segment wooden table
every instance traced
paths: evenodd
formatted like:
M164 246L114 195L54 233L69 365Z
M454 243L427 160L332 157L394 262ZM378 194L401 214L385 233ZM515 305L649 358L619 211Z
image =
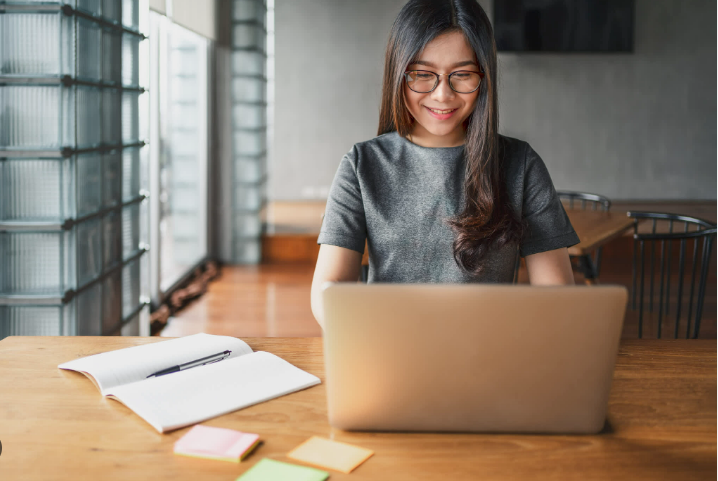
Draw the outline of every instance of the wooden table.
M568 248L569 256L579 257L579 263L587 284L593 284L597 282L598 274L597 268L591 255L607 243L621 236L633 227L635 219L627 217L625 212L612 212L572 210L566 209L567 214L580 240L579 244Z
M566 209L567 214L580 240L580 243L568 249L570 255L578 258L587 283L592 284L597 281L598 274L595 265L591 256L596 250L612 240L620 236L633 227L634 219L627 217L625 213L611 212L574 210ZM368 276L366 270L369 263L368 250L365 243L365 250L362 258L363 276Z
M242 464L179 457L172 453L173 443L190 428L162 435L120 403L103 398L91 382L81 374L57 369L60 362L110 350L162 340L155 338L85 337L10 337L0 341L0 480L73 480L86 479L121 480L233 480L264 457L287 462L286 453L313 434L370 448L375 455L349 475L332 471L330 480L546 480L572 479L591 480L714 480L716 476L716 341L626 341L621 345L611 393L607 426L602 434L589 436L401 433L353 433L332 429L327 422L324 384L216 418L203 424L259 433L265 443ZM246 338L255 350L267 350L324 379L321 338Z

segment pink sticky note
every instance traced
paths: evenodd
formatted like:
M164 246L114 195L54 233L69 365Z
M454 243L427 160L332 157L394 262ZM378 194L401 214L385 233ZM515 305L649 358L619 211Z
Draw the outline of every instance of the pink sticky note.
M260 435L240 432L235 430L198 425L196 425L175 443L174 450L175 454L196 457L229 461L238 463L256 447Z

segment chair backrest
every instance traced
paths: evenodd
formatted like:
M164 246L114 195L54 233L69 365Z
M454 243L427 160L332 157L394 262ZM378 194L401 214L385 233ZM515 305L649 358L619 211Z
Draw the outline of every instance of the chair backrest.
M568 200L568 205L570 209L580 208L582 210L586 210L590 207L591 210L597 210L608 211L611 206L611 201L607 197L596 194L580 192L566 191L557 191L558 197L562 200Z
M568 208L572 210L578 209L583 210L600 210L606 212L610 211L611 203L610 198L600 195L591 193L568 191L557 191L557 195L562 201L565 207L568 203ZM594 275L598 277L601 267L602 251L603 247L598 247L593 255L593 267ZM572 263L574 267L583 270L582 265L576 258L572 257Z
M679 326L683 327L687 338L697 338L699 333L711 257L712 246L716 235L716 225L701 219L677 214L633 211L626 214L635 219L634 232L634 241L632 301L632 310L639 309L638 328L638 338L643 337L643 321L646 310L644 304L648 304L648 312L651 318L656 318L656 337L661 338L664 319L673 325L673 337L677 338L679 334ZM650 232L639 232L639 221L647 221L650 225ZM654 290L658 290L657 310L654 314ZM677 290L673 298L671 289L672 280L677 282ZM650 264L648 286L646 286L646 264ZM686 261L690 258L690 268L686 269ZM696 271L700 272L696 286ZM660 261L660 268L656 269L656 262ZM663 224L661 229L657 229L657 224ZM648 287L648 297L646 300L646 287Z
M514 284L518 284L519 277L519 273L521 262L521 257L519 252L518 251L518 247L517 249L516 260L514 268L513 280L512 283Z

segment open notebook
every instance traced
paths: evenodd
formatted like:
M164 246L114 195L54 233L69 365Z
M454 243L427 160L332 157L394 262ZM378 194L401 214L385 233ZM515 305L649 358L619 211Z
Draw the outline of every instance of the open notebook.
M255 352L244 342L236 338L203 334L198 334L181 338L97 354L60 364L58 368L82 372L93 381L103 395L122 402L161 433L180 428L309 387L320 383L320 379L267 352ZM221 352L230 349L231 355L222 361L152 378L146 377L171 366L185 363Z

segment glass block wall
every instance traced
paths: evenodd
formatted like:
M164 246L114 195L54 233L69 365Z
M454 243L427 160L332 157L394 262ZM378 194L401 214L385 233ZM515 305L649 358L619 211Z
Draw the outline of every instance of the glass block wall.
M234 0L232 5L231 96L232 105L233 199L233 232L232 261L239 263L258 263L261 259L261 239L266 201L267 165L267 47L267 32L266 28L267 8L264 0Z
M138 0L4 1L0 1L0 339L13 335L139 335L148 329L148 310L146 306L147 152L145 145L146 95L141 78L141 59L146 37L140 33L141 15Z

